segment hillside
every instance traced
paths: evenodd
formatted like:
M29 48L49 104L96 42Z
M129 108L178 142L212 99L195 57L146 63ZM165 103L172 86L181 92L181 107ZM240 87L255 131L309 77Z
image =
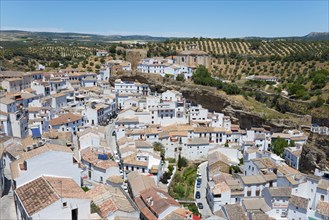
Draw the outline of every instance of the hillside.
M144 35L131 35L127 36L117 35L99 35L95 34L73 33L68 33L46 32L31 32L27 31L9 30L2 30L1 35L2 41L9 41L32 40L58 40L73 41L71 40L78 41L90 41L99 42L122 41L132 41L130 40L139 41L162 41L168 39L163 37L156 37Z

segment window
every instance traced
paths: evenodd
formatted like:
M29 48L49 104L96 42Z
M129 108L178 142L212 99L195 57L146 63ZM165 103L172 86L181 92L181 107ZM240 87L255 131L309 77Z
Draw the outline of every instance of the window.
M324 195L321 195L321 196L320 200L323 201L324 201Z
M67 206L67 202L63 202L63 204L62 204L65 209Z

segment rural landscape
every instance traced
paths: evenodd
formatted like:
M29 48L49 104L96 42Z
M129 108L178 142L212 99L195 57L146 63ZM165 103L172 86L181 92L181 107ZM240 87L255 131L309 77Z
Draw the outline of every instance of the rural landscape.
M2 3L0 35L0 219L9 220L57 219L86 220L120 219L163 220L185 219L190 220L316 220L329 219L329 34L327 1L283 1L209 1L205 2L195 1L48 1L6 1Z

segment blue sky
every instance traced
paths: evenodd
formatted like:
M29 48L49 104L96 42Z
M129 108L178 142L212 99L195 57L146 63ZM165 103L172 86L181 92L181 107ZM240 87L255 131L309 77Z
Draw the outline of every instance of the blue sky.
M2 30L14 29L34 31L46 31L92 33L109 35L114 34L128 35L135 34L143 34L156 36L205 37L234 37L257 36L267 37L282 36L301 36L313 32L329 32L329 0L302 0L298 1L274 0L259 0L253 1L239 0L224 1L220 0L204 1L177 1L173 0L161 1L124 1L99 1L95 0L85 1L60 1L52 0L48 1L8 0L1 0L1 17L0 24Z

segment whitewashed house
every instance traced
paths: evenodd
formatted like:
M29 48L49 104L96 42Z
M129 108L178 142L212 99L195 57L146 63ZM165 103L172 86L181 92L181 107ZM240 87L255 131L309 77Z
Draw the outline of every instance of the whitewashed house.
M291 194L291 188L287 187L267 187L264 189L262 194L268 206L272 209L266 213L271 217L275 219L287 219L288 205Z
M52 101L51 106L52 108L58 111L59 110L64 107L67 107L67 97L65 93L56 93L58 94L54 94L50 97L52 97Z
M139 152L130 155L126 157L122 158L122 163L124 171L124 172L128 173L134 171L138 171L141 173L149 173L160 176L162 168L161 167L161 159L159 155L145 151L137 151Z
M186 66L182 65L172 64L172 65L164 67L163 73L160 75L164 77L167 75L168 75L172 76L175 80L178 75L182 74L184 75L184 79L190 79L192 76L193 72L193 68L191 67Z
M284 149L284 158L287 164L294 168L298 170L299 168L299 163L302 151L302 147L298 146L296 147L289 147Z
M307 198L299 197L301 196L291 195L290 199L289 200L287 218L290 219L307 219L307 215L309 202Z
M84 177L89 179L90 180L101 183L105 183L108 178L112 176L120 176L120 173L118 164L110 158L111 155L99 149L91 147L89 147L82 150L81 151L81 161L85 166L84 173Z
M100 72L97 77L99 79L97 80L106 81L110 78L111 75L110 74L110 68L108 67L104 68L102 68L101 67Z
M67 114L60 115L60 116L49 121L50 129L55 129L59 131L66 131L75 132L80 131L80 126L84 125L83 117L82 116L71 113L67 113Z
M11 168L12 178L14 182L14 186L18 187L29 182L38 177L42 175L48 175L62 177L71 177L79 186L81 183L80 170L78 166L78 161L74 159L72 150L65 146L56 145L50 144L46 144L42 146L38 146L38 143L34 146L27 146L28 151L21 154L20 158L16 160L11 163Z
M97 148L101 146L100 145L101 138L96 130L90 128L83 131L77 133L78 139L78 145L80 150L81 150L85 149L89 147L93 147Z
M44 176L40 176L22 185L15 190L15 197L18 219L58 219L90 219L91 210L90 209L90 204L91 200L75 181L70 178Z

